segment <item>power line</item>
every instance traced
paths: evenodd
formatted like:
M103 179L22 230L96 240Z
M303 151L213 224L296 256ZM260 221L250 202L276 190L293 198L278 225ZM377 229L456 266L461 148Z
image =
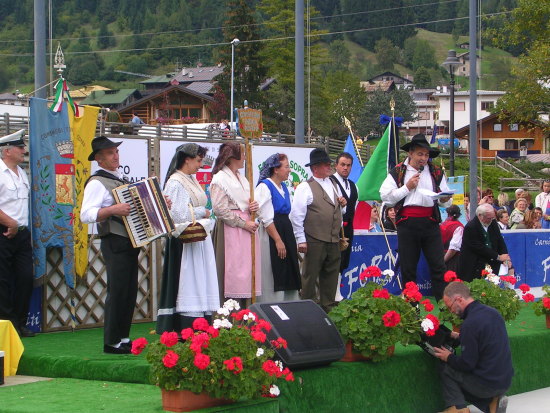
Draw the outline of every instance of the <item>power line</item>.
M216 43L211 43L187 45L169 46L123 49L103 50L76 52L64 52L65 55L81 55L99 53L120 53L140 51L155 50L182 49L200 47L206 47L227 46L229 42L218 42ZM395 25L356 29L323 33L318 33L310 35L309 37L324 37L338 34L355 33L376 30L380 30L403 27L416 26L445 22L465 20L470 17L461 17L420 22ZM294 36L280 37L241 41L241 43L246 43L267 42L294 39ZM33 57L34 53L23 53L21 54L0 54L0 57ZM508 14L513 11L506 11L502 12L479 15L477 17L489 17L499 15Z

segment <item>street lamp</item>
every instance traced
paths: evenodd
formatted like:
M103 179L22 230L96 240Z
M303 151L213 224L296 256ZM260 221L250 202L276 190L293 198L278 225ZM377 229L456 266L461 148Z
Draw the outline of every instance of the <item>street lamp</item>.
M449 122L450 142L450 176L454 176L454 87L455 83L454 74L455 69L460 65L460 62L456 56L456 50L449 50L447 58L442 64L450 74L450 118Z
M240 40L236 38L231 41L231 80L230 91L231 95L230 104L230 122L231 128L233 128L234 112L234 58L235 46L239 44Z

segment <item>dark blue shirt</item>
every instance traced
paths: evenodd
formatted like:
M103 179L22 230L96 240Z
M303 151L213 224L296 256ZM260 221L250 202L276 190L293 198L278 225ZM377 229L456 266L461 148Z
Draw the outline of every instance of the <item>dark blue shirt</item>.
M450 366L457 370L471 373L478 377L490 387L496 389L505 389L509 388L514 373L508 337L504 320L498 311L475 300L464 309L464 321L461 327L460 334L461 356L451 354L447 361Z

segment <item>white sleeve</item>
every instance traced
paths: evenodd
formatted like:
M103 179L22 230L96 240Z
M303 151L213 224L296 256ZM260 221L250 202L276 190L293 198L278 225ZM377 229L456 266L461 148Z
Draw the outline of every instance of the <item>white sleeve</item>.
M191 221L191 217L189 211L190 196L181 184L173 180L168 180L164 189L163 194L168 196L172 202L172 206L170 212L175 224L179 224ZM203 217L195 217L197 220Z
M313 196L309 185L307 182L303 182L295 189L292 207L289 217L293 227L294 233L297 243L305 243L306 241L303 224L307 211L307 207L313 202Z
M109 192L99 180L93 178L86 186L84 190L83 200L80 215L81 222L87 224L96 223L99 210L105 206L106 198L110 196Z
M406 185L401 186L403 187L398 188L396 183L393 177L389 174L383 182L380 188L380 195L382 200L387 206L391 207L395 206L398 202L407 196L410 192Z
M255 187L255 200L258 202L259 206L258 216L264 227L269 226L273 222L274 216L274 210L273 206L271 193L269 189L266 184L261 183Z
M453 235L449 245L449 250L451 250L460 251L462 242L463 232L463 226L458 226L453 233Z
M442 180L440 184L440 190L443 192L448 192L450 189L447 184L447 179L445 175L443 175ZM444 202L438 201L440 207L446 208L450 207L452 204L452 196L448 201L443 203Z

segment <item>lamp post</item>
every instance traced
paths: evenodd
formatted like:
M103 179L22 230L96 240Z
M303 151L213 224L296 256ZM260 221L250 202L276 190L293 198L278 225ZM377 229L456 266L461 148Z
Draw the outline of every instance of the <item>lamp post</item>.
M447 58L442 64L450 74L450 118L449 122L450 146L450 176L454 176L454 119L454 87L455 83L454 74L455 69L459 66L460 62L456 56L456 50L449 50Z
M230 92L231 96L230 101L230 126L233 130L234 108L234 62L235 46L239 44L240 40L236 38L231 41L231 79Z

